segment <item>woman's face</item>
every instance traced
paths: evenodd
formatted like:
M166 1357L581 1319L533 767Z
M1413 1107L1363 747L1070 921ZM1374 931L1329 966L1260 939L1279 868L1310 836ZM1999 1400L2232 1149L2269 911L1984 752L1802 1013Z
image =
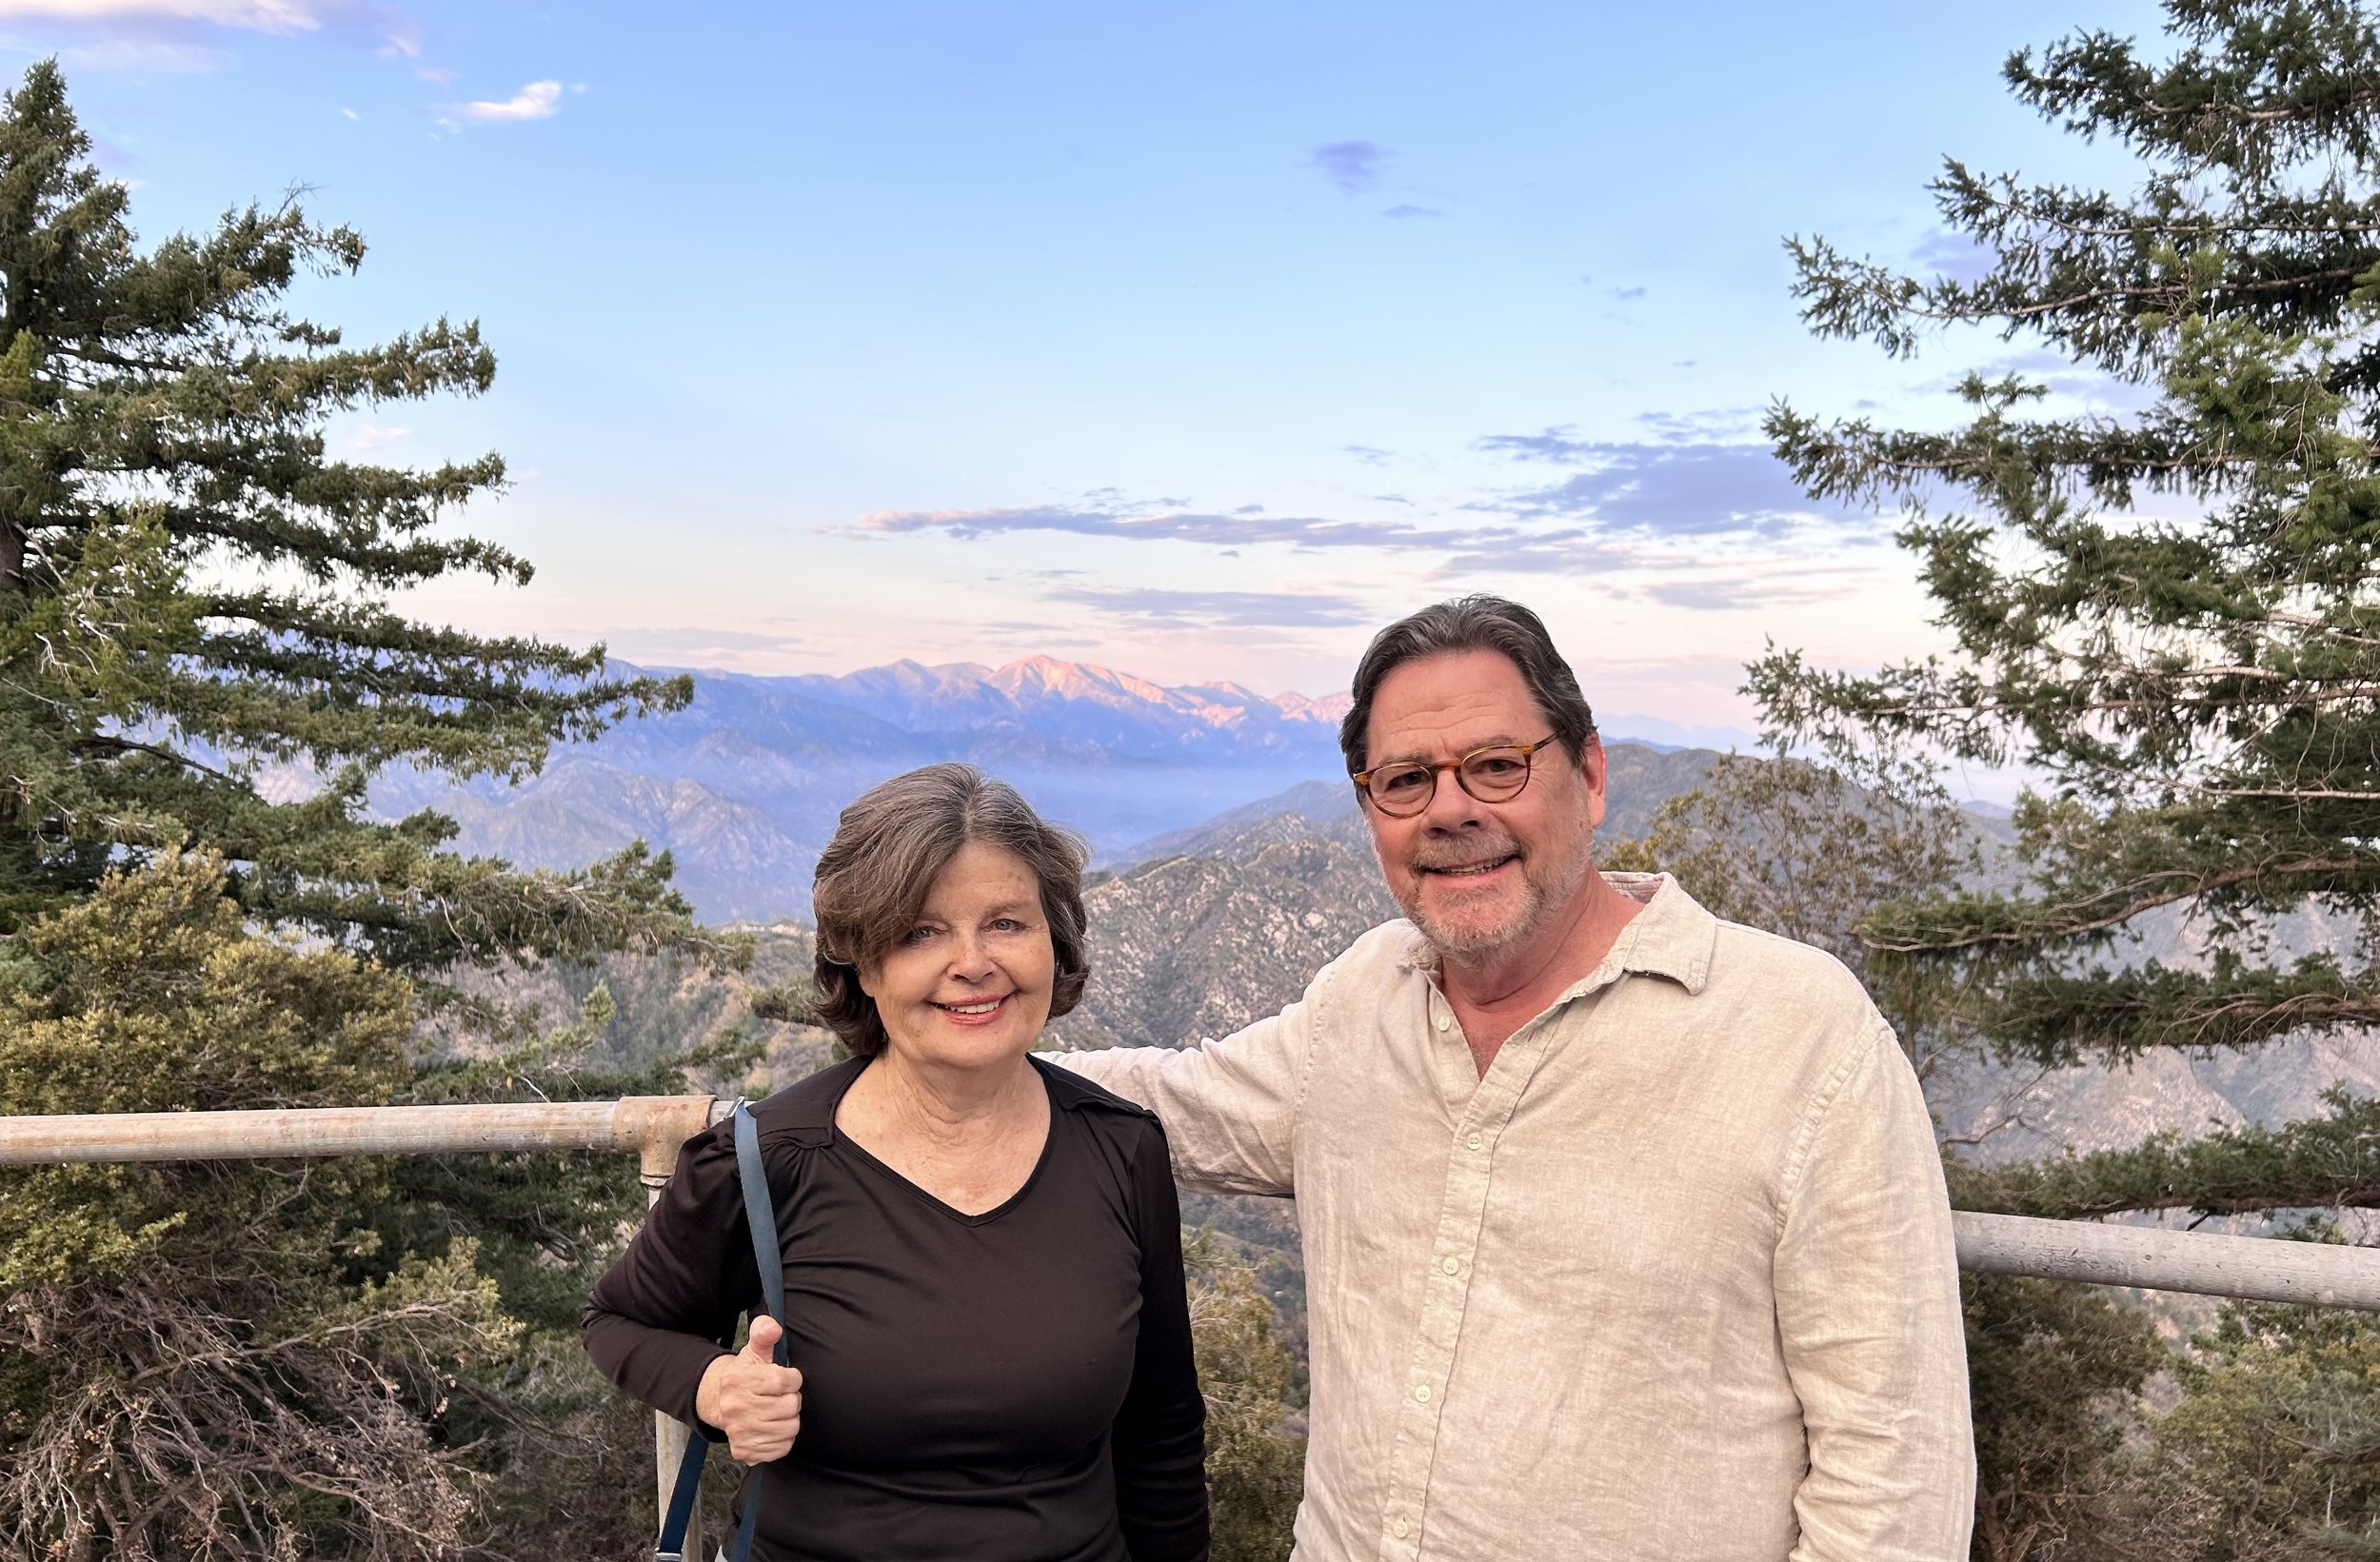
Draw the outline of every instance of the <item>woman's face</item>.
M1048 1018L1054 976L1054 948L1035 873L1021 858L1002 847L972 841L963 845L933 881L915 926L860 972L862 988L875 1000L889 1038L888 1051L907 1062L947 1068L997 1066L1015 1062L1032 1048Z

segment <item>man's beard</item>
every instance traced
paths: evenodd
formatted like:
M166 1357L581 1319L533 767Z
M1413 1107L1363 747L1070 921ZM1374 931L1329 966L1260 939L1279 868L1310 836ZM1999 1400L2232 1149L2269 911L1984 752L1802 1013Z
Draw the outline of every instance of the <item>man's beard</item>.
M1570 903L1589 868L1590 855L1582 841L1579 849L1525 851L1507 834L1480 850L1482 842L1472 840L1461 854L1422 852L1410 866L1420 871L1409 898L1398 896L1400 908L1442 959L1474 963L1527 941ZM1523 889L1519 905L1497 926L1456 924L1433 916L1424 904L1424 891L1432 876L1427 870L1464 866L1492 861L1508 855L1517 855Z

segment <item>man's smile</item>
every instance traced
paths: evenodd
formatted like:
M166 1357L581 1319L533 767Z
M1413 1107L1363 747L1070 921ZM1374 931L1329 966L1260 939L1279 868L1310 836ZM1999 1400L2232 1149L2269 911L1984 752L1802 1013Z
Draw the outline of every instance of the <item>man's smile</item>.
M1483 877L1519 860L1517 853L1508 853L1479 862L1458 864L1417 864L1417 871L1425 875L1462 878L1475 878Z

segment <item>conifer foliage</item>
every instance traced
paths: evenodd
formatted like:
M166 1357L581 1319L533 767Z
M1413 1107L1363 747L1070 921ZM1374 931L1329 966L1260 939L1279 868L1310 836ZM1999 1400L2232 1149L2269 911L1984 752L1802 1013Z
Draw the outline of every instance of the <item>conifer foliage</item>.
M495 365L475 326L445 323L361 348L284 306L307 273L350 273L364 257L355 233L313 226L294 204L232 211L206 235L136 244L124 187L100 176L53 62L34 67L0 108L0 1115L652 1094L684 1088L683 1069L749 1065L739 1036L628 1072L593 1067L588 1046L611 1010L599 987L579 1024L552 1032L452 969L668 948L732 964L741 946L694 928L661 860L635 847L580 873L532 873L447 850L455 827L433 812L389 821L366 806L374 775L396 766L446 778L523 776L559 741L690 697L685 683L605 679L602 654L415 623L390 607L397 593L466 572L525 583L526 562L446 523L504 482L496 456L417 470L336 460L331 420L396 402L486 390ZM650 1520L646 1428L587 1366L575 1339L584 1291L641 1202L625 1167L585 1157L519 1157L9 1169L0 1178L0 1552L67 1561L617 1553Z
M2052 414L2040 377L1971 375L1960 390L1973 414L1946 432L1821 422L1780 405L1767 427L1813 495L1906 506L1903 532L1954 649L1862 677L1821 670L1784 651L1755 665L1753 685L1778 734L1851 751L1917 740L1971 761L2026 763L2050 780L2016 814L2029 879L2008 893L1974 890L1886 905L1860 931L1879 953L1968 967L1985 999L1979 1019L2001 1048L2052 1064L2127 1058L2149 1048L2228 1048L2380 1024L2380 32L2371 14L2341 0L2169 0L2172 57L2152 62L2132 42L2092 31L2011 60L2005 73L2017 97L2077 134L2112 142L2137 155L2141 183L2129 194L2031 184L1950 164L1934 188L1942 221L1991 261L1979 280L1906 277L1812 242L1795 244L1806 317L1821 335L1864 336L1904 357L1942 327L1978 326L2133 387L2136 415ZM2380 1202L2380 1158L2366 1137L2358 1167L2321 1152L2341 1135L2284 1130L2152 1154L2159 1176L2207 1175L2203 1189L2167 1188L2152 1203L2229 1209ZM2203 958L2143 959L2132 937L2185 919ZM2097 1186L2143 1185L2146 1162L2094 1167Z
M2132 153L2138 183L2125 191L2042 185L1950 163L1934 188L1943 227L1975 247L1980 276L1914 278L1813 241L1793 244L1805 318L1820 335L1865 339L1904 359L1945 333L1995 336L2098 378L2123 414L2064 410L2041 373L1970 374L1958 389L1968 410L1947 430L1823 421L1780 403L1766 431L1813 496L1898 509L1950 649L1860 677L1775 649L1751 670L1774 737L1860 764L1914 749L2030 768L2045 781L2018 806L2013 871L1902 889L1857 925L1869 967L1959 998L1959 1019L2005 1056L2053 1065L2120 1062L2151 1049L2232 1049L2380 1026L2380 21L2348 0L2167 0L2169 48L2087 31L2007 63L2014 95L2068 130ZM2155 1365L2139 1332L2104 1307L2041 1283L1969 1283L1981 1470L1975 1554L1995 1559L2380 1555L2372 1324L2355 1315L2233 1305L2175 1361L2179 1404L2124 1407ZM2306 1208L2380 1207L2375 1103L2334 1089L2322 1116L2015 1165L1952 1160L1953 1198L1964 1207L2078 1218L2154 1210L2253 1217L2297 1211L2301 1236L2337 1240L2341 1230Z
M686 684L604 679L603 656L525 639L490 639L408 620L387 605L392 593L462 573L526 583L530 565L496 544L440 528L457 507L504 484L496 455L418 470L350 463L328 454L327 420L400 401L486 390L496 366L474 324L438 323L371 347L288 312L286 295L305 275L353 272L365 254L357 233L314 226L294 202L231 211L203 237L174 235L143 250L128 222L128 190L95 169L54 61L34 67L0 110L0 931L91 891L109 864L183 847L214 849L232 864L232 890L254 914L355 941L392 964L421 969L506 950L566 953L664 933L683 912L639 852L578 879L512 874L439 851L453 827L436 815L374 822L362 807L371 776L390 764L510 779L536 769L552 741L587 736L630 710L684 702ZM303 801L269 801L256 781L272 765L293 765L313 789Z

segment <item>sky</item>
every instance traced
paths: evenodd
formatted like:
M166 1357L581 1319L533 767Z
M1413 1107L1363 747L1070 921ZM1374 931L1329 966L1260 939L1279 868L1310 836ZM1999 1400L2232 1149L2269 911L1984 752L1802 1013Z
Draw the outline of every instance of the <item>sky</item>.
M371 245L361 273L306 284L303 311L367 341L445 317L478 320L501 365L486 398L385 405L337 426L340 452L411 465L501 450L513 482L460 520L538 564L526 588L438 585L404 604L424 618L586 643L642 663L782 673L1053 654L1178 684L1231 680L1266 693L1340 690L1370 632L1405 610L1461 591L1499 590L1543 612L1597 708L1700 729L1755 726L1741 666L1775 643L1831 665L1869 668L1938 643L1893 518L1811 504L1767 452L1757 423L1777 399L1812 414L1941 426L1967 366L2041 366L2033 344L1961 336L1897 362L1868 344L1815 341L1798 320L1784 238L1798 233L1916 270L1974 264L1937 226L1926 186L1946 157L2031 178L2132 183L2120 155L2062 134L2006 95L2001 60L2085 27L2153 34L2149 4L1680 3L1065 3L379 6L365 0L0 0L0 64L59 56L103 169L128 183L144 242L288 193Z

